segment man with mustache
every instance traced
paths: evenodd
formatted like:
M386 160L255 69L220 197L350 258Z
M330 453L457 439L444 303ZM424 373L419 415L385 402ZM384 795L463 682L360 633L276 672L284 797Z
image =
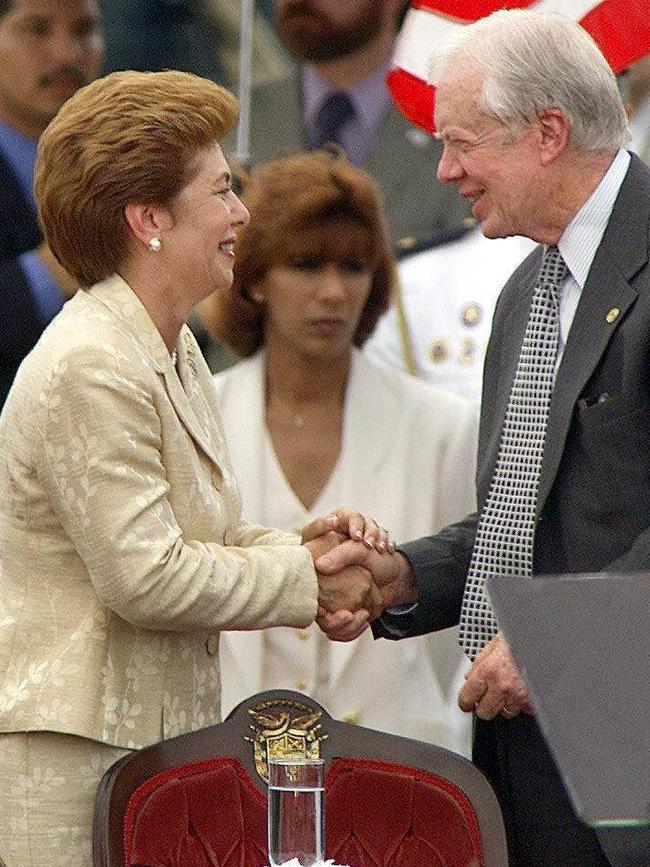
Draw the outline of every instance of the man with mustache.
M379 184L383 194L393 242L427 236L460 223L469 211L455 191L436 182L435 173L441 152L440 144L411 126L392 103L384 81L394 48L395 38L408 4L403 0L357 0L353 3L343 3L338 0L274 0L274 12L279 35L297 64L290 78L253 88L250 145L253 164L308 147L317 147L325 140L336 140L354 164L368 170ZM325 105L334 97L329 123L324 119ZM341 124L336 131L336 114Z
M74 281L60 266L44 241L38 224L32 192L33 171L38 139L61 105L79 88L98 76L103 60L103 38L101 33L99 8L96 0L0 0L0 311L0 408L4 402L19 364L36 342L42 331L76 287Z

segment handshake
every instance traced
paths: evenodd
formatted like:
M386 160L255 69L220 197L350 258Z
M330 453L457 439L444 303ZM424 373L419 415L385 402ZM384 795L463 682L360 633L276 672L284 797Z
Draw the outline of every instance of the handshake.
M367 628L368 624L390 606L417 601L417 589L410 565L404 556L395 551L386 531L372 520L353 510L340 509L325 517L316 519L302 530L302 543L311 553L318 578L319 590L317 623L330 638L342 641L353 640Z

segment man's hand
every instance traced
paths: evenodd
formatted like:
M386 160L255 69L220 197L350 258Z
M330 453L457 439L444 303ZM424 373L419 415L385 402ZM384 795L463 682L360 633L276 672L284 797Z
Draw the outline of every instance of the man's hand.
M342 641L354 640L368 627L368 620L380 615L386 607L404 602L411 602L417 600L417 592L409 562L400 554L382 554L351 541L345 541L316 560L316 568L321 572L345 575L348 569L362 567L369 570L376 585L380 600L377 610L368 610L368 616L364 619L351 610L331 612L320 606L316 621L321 629L333 640Z
M319 589L319 609L332 613L341 610L354 614L362 609L364 614L352 619L359 624L366 622L369 617L374 618L382 611L382 596L369 570L360 565L352 564L333 572L324 573L316 567ZM323 555L337 547L345 537L330 530L326 535L319 536L311 541L303 543L310 552L315 562Z
M359 637L369 627L369 612L363 609L353 612L342 610L332 613L319 606L315 621L330 640L342 642L352 641Z
M394 605L417 602L418 591L410 564L401 553L381 553L348 539L318 558L315 564L317 570L330 575L350 566L362 566L371 572L375 583L381 592L384 608Z
M482 650L476 657L459 694L458 705L463 711L476 713L479 718L486 720L494 719L498 714L510 719L522 712L533 715L533 711L529 703L527 690L506 641L499 632Z

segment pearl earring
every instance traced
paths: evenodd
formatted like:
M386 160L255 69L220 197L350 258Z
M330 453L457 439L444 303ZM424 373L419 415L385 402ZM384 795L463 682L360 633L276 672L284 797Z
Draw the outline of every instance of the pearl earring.
M252 292L251 295L251 299L257 304L262 304L264 301L264 297L261 292L257 291L258 292Z
M162 244L161 240L157 237L152 237L149 241L147 245L151 251L156 253L160 251Z

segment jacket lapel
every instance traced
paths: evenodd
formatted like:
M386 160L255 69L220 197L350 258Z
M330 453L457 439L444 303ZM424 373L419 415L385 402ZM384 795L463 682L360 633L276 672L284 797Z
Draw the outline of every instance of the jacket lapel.
M120 321L121 327L131 338L142 354L143 362L152 366L163 379L168 396L179 418L197 445L220 468L220 461L212 442L209 425L199 382L199 364L206 363L196 355L199 351L187 326L182 328L178 346L178 363L184 382L184 388L162 337L138 297L120 275L114 274L89 289L89 294L110 310ZM204 424L200 423L195 409L204 416Z
M479 468L481 468L478 489L480 508L487 493L493 477L497 461L502 431L511 390L527 325L532 297L541 262L542 247L534 249L521 266L523 270L520 278L521 284L516 297L498 333L491 333L490 342L498 347L495 355L490 357L490 367L485 369L486 386L482 401L482 414ZM499 382L499 388L495 387L494 382Z
M205 363L188 326L183 326L178 344L177 372L167 353L169 359L161 371L169 397L180 419L195 442L219 468L223 462L223 456L217 446L217 440L212 435L212 429L219 423L206 404L202 386L199 380L199 366Z
M557 377L550 408L546 437L546 446L540 482L537 511L539 515L554 481L565 445L565 441L577 401L617 328L636 299L636 293L619 273L615 273L610 263L606 270L593 267L582 294L571 329L576 335L573 340L568 340ZM614 308L620 311L613 323L607 320L608 312Z
M602 240L595 257L579 302L558 373L550 409L546 438L547 446L544 457L538 499L538 516L554 482L577 400L596 368L609 342L637 298L637 294L630 284L630 280L648 263L647 233L630 232L628 226L638 224L640 212L648 215L650 194L647 169L633 156ZM619 311L613 319L609 314L615 310Z

